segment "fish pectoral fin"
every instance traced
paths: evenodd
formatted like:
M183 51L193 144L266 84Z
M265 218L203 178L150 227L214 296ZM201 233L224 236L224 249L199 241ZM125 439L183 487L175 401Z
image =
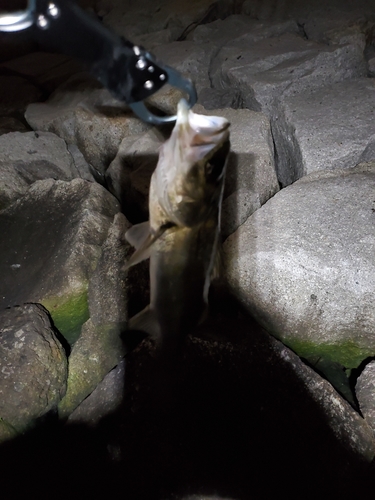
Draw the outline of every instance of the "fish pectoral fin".
M126 270L135 265L149 258L151 253L151 248L154 243L163 235L166 230L174 226L174 223L167 223L161 226L155 233L156 234L151 234L150 229L150 225L148 221L147 223L149 230L147 235L148 236L144 237L144 232L146 227L146 223L139 224L129 229L125 236L129 243L131 243L131 241L137 234L138 231L140 233L137 235L142 234L143 240L141 246L138 248L136 250L130 258L124 265L123 270ZM134 231L134 235L131 234L127 236L130 230L142 225L144 227ZM138 241L141 241L141 238L139 237Z
M150 223L151 222L147 221L142 223L134 225L126 232L125 237L128 242L136 249L138 249L142 247L150 234Z
M154 310L151 309L149 304L148 306L130 319L128 323L128 328L132 330L142 331L148 333L152 338L156 339L160 339L160 326L155 314Z

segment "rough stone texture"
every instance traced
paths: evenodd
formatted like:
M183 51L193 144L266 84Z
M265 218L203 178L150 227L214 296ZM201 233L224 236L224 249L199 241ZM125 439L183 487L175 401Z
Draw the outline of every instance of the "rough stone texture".
M336 46L329 46L306 40L295 34L285 34L253 43L251 33L233 40L220 50L214 61L211 73L212 83L215 88L223 88L240 87L245 106L256 111L274 112L281 98L334 83L343 80L366 75L366 66L362 50L356 43Z
M157 128L152 128L147 132L137 136L129 137L125 137L122 141L116 156L110 165L106 172L106 182L110 191L119 201L123 211L133 222L132 213L139 212L140 216L145 221L148 217L148 195L151 176L156 166L158 159L158 151L165 138Z
M91 182L95 182L95 179L92 173L91 167L85 159L82 153L79 149L75 144L68 144L67 148L72 157L73 162L76 169L80 178L87 180Z
M41 302L50 313L56 326L69 341L73 343L79 334L81 325L88 319L87 292L88 282L101 253L101 246L107 237L107 233L113 218L119 209L118 204L114 197L101 186L79 179L69 182L49 180L35 182L25 195L0 213L0 226L5 237L0 248L0 303L2 308L29 302Z
M360 407L362 413L365 419L375 434L375 361L370 361L366 366L357 380L356 387L356 394Z
M34 423L37 418L56 408L58 403L65 394L67 378L67 360L63 347L56 337L46 310L38 304L29 304L0 311L0 415L5 427L21 432ZM5 432L0 431L0 439L7 436Z
M78 176L74 163L63 139L51 133L41 132L14 132L0 136L0 208L3 208L26 192L30 184L36 181L51 178L57 180L70 180Z
M166 64L174 68L184 76L194 81L198 95L202 88L211 86L208 72L212 58L216 50L214 45L198 43L191 41L183 41L181 42L174 42L159 46L154 49L155 56Z
M321 409L325 416L327 424L330 428L338 441L342 443L356 454L363 457L366 461L371 462L375 456L375 443L374 436L370 427L366 421L338 394L328 381L324 379L305 364L301 360L296 354L276 339L271 339L270 345L281 365L285 363L297 376L302 383L305 391Z
M68 143L76 144L85 157L86 161L102 173L104 173L110 162L115 156L122 139L127 135L133 135L147 130L149 126L134 116L127 106L113 98L108 91L100 88L100 84L85 74L80 74L73 77L55 91L46 103L37 103L29 105L25 114L26 120L33 129L54 132Z
M59 404L58 409L60 418L67 418L73 411L97 386L102 381L106 374L116 366L125 354L123 344L120 338L118 328L109 326L96 326L90 319L83 325L80 337L74 345L71 353L69 357L69 371L67 389L65 396Z
M117 213L109 229L107 238L102 247L102 252L95 270L90 280L88 292L88 298L90 318L94 325L109 324L125 324L127 320L127 286L126 272L122 269L128 257L133 251L130 245L125 239L125 233L131 226L123 214Z
M279 180L283 186L287 185L307 174L320 170L351 167L362 161L368 161L375 158L375 87L373 79L363 78L339 83L325 87L314 92L303 92L296 96L284 98L280 105L279 112L272 121L272 129L277 149L277 166ZM373 151L370 155L370 147Z
M228 119L230 123L230 129L231 151L228 162L222 211L222 232L225 237L233 232L256 210L279 190L275 169L273 143L269 120L265 115L248 110L217 109L209 111L198 105L194 107L194 112L210 115L222 116Z
M175 40L179 38L184 32L187 27L198 23L208 15L212 4L212 0L189 0L181 1L177 3L172 0L162 0L154 4L150 4L149 0L141 0L134 4L125 3L121 1L114 2L111 7L107 15L104 16L104 23L121 35L133 41L133 43L138 43L138 37L147 33L156 32L168 28L171 32L171 37Z
M362 360L375 354L374 284L375 280L374 253L375 249L374 189L375 173L373 165L363 165L352 169L312 174L282 190L249 218L224 244L227 264L227 275L232 291L268 331L278 337L303 357L322 356L350 368L358 366Z
M92 393L77 407L69 417L67 422L70 424L83 423L93 426L99 425L101 419L109 415L117 409L121 404L123 400L125 388L125 360L122 360L117 366L106 375L104 379L100 382Z
M224 19L220 19L210 23L197 26L195 30L188 35L187 39L200 43L208 43L218 48L226 45L231 41L245 34L248 42L254 43L263 39L281 35L285 33L298 33L300 29L295 21L291 19L276 22L270 21L265 21L261 22L258 20L245 15L232 15Z

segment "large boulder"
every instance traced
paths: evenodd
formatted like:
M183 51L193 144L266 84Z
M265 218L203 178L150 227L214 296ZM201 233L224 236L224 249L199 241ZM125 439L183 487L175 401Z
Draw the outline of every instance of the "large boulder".
M32 425L41 417L50 411L56 409L59 402L65 393L67 380L67 361L64 349L57 337L46 310L40 304L28 304L0 311L0 396L0 441L13 436L11 430L17 433L22 432Z
M272 121L272 129L278 154L277 168L280 182L284 186L314 171L350 167L362 161L375 160L375 127L374 122L375 100L375 87L372 79L362 78L337 83L312 92L306 91L294 96L285 97L280 104L278 112Z
M310 359L320 357L350 368L356 367L366 358L375 354L375 318L373 305L375 300L375 273L374 254L375 250L374 197L375 169L373 163L351 169L311 174L282 190L251 216L224 244L227 264L227 276L232 290L246 308L250 310L264 327L303 357Z
M88 283L101 254L101 246L105 240L114 216L118 211L118 204L114 197L100 185L77 179L69 182L49 180L35 182L24 196L0 212L0 226L5 237L0 248L0 274L2 278L0 285L0 309L28 302L42 303L50 313L56 326L71 344L79 335L81 326L89 317L87 298Z
M258 111L273 113L282 97L294 95L304 91L318 88L347 79L365 76L367 72L362 48L355 43L329 46L305 39L297 34L287 33L258 41L253 42L253 33L248 33L233 40L220 50L214 61L211 72L212 83L215 88L223 88L240 87L245 107Z
M76 169L72 156L68 150L65 141L54 134L47 132L13 132L0 136L0 209L4 208L25 193L31 184L36 181L50 178L58 180L71 180L79 175Z

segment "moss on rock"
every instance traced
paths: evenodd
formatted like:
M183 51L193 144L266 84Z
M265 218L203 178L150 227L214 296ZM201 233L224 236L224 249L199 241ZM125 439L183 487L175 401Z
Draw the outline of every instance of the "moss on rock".
M87 286L75 291L69 295L65 295L45 298L41 302L43 305L49 312L53 320L54 324L70 345L73 345L80 336L82 325L89 319L88 298Z

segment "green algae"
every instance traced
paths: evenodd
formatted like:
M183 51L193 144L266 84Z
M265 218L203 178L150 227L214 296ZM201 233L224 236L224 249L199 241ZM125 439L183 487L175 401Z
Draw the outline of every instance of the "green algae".
M295 339L282 339L283 342L301 357L308 359L319 357L338 363L348 369L357 368L364 359L375 356L375 352L369 348L359 346L358 344L351 340L340 342L334 344L322 343L316 343Z
M76 342L80 335L82 325L89 319L88 296L87 288L83 288L69 295L49 297L41 301L42 305L49 311L55 326L60 332L71 346Z

